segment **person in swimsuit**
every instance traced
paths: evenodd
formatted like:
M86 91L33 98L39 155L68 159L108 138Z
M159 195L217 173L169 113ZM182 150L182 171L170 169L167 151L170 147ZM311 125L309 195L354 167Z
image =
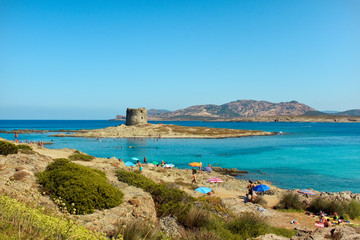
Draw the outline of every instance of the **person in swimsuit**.
M141 172L143 168L142 165L138 159L137 161L139 169L140 173Z
M251 180L249 180L249 184L247 188L248 188L248 193L250 197L249 201L252 201L253 199L253 189L255 186Z
M196 174L197 172L194 168L192 171L193 176L191 184L192 183L193 184L194 182L197 186L197 175Z

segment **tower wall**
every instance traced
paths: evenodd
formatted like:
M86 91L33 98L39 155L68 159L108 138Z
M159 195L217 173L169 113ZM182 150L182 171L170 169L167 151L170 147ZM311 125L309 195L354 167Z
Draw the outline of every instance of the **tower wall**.
M127 126L140 125L147 124L147 112L146 108L142 108L136 109L127 108L126 115L126 124Z

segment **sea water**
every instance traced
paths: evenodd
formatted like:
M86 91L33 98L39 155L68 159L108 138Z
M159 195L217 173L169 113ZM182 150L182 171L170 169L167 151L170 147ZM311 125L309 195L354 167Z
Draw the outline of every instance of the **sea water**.
M73 148L98 157L116 157L127 161L134 157L141 159L145 157L150 161L172 163L179 168L192 168L187 165L191 162L202 162L204 166L208 164L229 168L236 168L249 171L248 175L243 173L239 178L256 180L260 179L267 180L280 187L289 189L302 188L311 188L321 191L350 191L360 193L360 123L281 123L217 122L165 122L187 126L199 126L259 130L275 132L282 132L282 134L271 136L264 136L218 139L140 139L126 138L122 139L102 138L51 137L52 133L43 133L19 134L19 140L52 142L52 145L45 145L48 149ZM65 129L70 130L102 128L121 124L124 122L110 121L68 121L58 120L54 121L42 120L0 120L0 129L5 130L21 129L54 130ZM2 133L0 137L13 140L15 135Z

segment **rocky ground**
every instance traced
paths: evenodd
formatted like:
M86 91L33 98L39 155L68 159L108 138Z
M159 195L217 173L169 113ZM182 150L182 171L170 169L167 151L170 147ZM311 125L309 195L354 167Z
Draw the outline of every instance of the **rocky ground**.
M315 229L315 219L302 213L282 212L272 209L278 202L280 198L287 190L281 189L266 182L258 182L270 185L273 195L264 195L265 205L261 205L250 203L244 203L243 198L246 193L247 181L237 179L231 176L214 172L210 173L204 172L198 176L198 186L204 186L212 188L215 193L212 197L219 197L224 207L236 215L246 212L252 212L265 217L272 225L291 229L295 227L299 229L298 235L292 239L323 239L327 236L331 236L331 230L335 229L333 233L337 236L347 236L338 239L360 239L358 229L345 226L341 227L321 229ZM110 183L121 189L124 194L124 202L119 206L111 209L100 211L87 215L77 215L72 217L89 228L109 233L115 231L119 225L137 219L145 220L150 222L159 223L163 230L173 233L177 231L178 227L172 218L157 219L154 203L150 194L138 188L119 182L114 174L116 169L136 170L137 168L126 167L123 162L119 162L115 157L109 159L105 158L96 158L90 162L76 161L76 163L105 171ZM36 183L34 174L44 170L47 165L57 158L66 158L74 153L75 149L52 149L42 148L34 144L30 144L35 153L30 154L19 153L0 157L0 193L7 194L27 202L50 210L59 213L55 204L46 195L42 195L41 187ZM166 169L159 167L144 166L143 174L157 182L168 182L173 183L192 196L199 197L204 195L193 190L197 186L191 185L192 174L191 170L181 169ZM349 199L354 198L359 199L359 195L348 192L336 193L321 193L317 193L330 198L340 199ZM205 182L212 177L220 177L225 182L214 184ZM258 239L284 239L276 236L266 235ZM297 225L289 224L293 220L299 221Z
M277 133L254 130L229 129L221 128L193 127L189 127L167 124L151 124L132 126L127 126L123 124L122 125L113 127L108 127L103 129L85 130L80 130L74 133L68 134L58 134L53 136L61 137L65 137L69 136L74 137L88 137L99 138L103 137L112 138L227 138L234 137L257 136L273 135Z

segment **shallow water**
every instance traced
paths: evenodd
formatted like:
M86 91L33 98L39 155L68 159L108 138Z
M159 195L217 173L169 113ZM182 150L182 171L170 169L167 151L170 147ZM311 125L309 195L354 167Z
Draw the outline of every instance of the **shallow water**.
M265 179L282 188L313 188L320 191L343 191L348 190L360 193L360 124L356 123L239 123L217 122L171 122L179 125L216 127L284 132L283 135L220 139L149 139L114 139L104 138L100 139L80 138L65 138L49 137L54 133L38 134L19 134L19 140L46 141L53 141L53 145L45 146L49 148L75 148L94 156L101 157L110 157L115 156L126 161L134 156L142 159L145 155L149 161L163 161L174 164L180 168L189 168L188 163L196 161L223 167L234 167L251 172L240 177L247 179ZM118 125L123 122L101 121L54 121L0 120L0 129L6 130L19 129L92 129ZM13 134L0 134L0 137L13 140Z

